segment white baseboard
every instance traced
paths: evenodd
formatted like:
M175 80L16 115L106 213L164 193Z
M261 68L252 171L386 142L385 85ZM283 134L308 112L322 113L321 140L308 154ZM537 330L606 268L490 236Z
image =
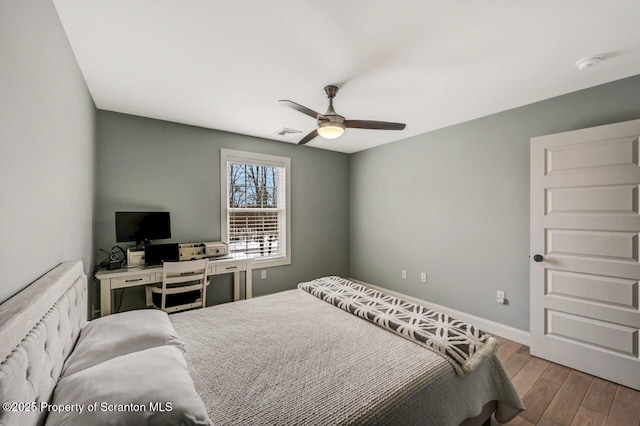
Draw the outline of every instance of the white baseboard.
M458 319L474 325L487 332L514 341L523 345L530 346L530 333L507 325L456 310L429 302L425 300L408 295L375 285L352 278L350 280L371 288L399 298L408 301L424 306L430 309L438 311Z

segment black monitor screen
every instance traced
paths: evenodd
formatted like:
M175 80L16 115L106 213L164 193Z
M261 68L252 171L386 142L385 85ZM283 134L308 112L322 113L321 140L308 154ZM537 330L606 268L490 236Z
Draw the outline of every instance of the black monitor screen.
M163 262L175 262L179 261L179 246L176 242L172 244L161 244L145 245L145 264L150 266L155 265L162 265Z
M115 212L116 242L124 242L135 241L138 243L149 240L171 238L170 216L169 212Z

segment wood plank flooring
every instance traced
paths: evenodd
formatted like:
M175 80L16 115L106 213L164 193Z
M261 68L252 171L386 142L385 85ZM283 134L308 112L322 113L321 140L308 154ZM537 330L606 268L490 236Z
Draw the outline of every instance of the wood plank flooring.
M640 426L640 392L542 359L531 356L528 347L496 336L500 343L497 354L509 376L512 380L527 409L508 425L535 425L548 426L556 425L569 426ZM491 425L499 425L493 419Z

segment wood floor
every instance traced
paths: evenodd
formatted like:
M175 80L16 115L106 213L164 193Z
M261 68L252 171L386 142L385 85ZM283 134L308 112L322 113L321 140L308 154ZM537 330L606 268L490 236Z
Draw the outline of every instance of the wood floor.
M626 426L640 426L640 392L589 375L530 355L529 347L498 337L500 344L497 354L509 376L512 380L527 409L508 425L548 425L585 426L589 425Z

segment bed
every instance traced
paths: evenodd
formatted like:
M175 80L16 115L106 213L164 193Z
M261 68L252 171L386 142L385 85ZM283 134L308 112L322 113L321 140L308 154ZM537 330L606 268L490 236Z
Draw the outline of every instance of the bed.
M193 410L206 410L209 419L190 422L194 424L390 424L473 425L486 423L494 410L497 421L506 422L525 408L496 357L491 357L477 367L473 374L459 376L445 359L433 352L323 301L302 290L297 289L268 296L170 315L169 319L184 348L185 368L190 376L185 381L198 393L188 398L189 393L175 389ZM72 394L60 389L66 383L70 360L82 358L82 343L77 343L79 336L99 321L86 322L87 303L86 280L80 262L66 262L0 306L0 399L4 402L51 402ZM0 425L66 423L45 410L0 410ZM137 361L153 365L159 348L153 348ZM109 387L108 376L122 371L111 369L98 381L102 392ZM145 417L142 424L166 424L153 417ZM114 361L110 360L83 371L101 368Z

